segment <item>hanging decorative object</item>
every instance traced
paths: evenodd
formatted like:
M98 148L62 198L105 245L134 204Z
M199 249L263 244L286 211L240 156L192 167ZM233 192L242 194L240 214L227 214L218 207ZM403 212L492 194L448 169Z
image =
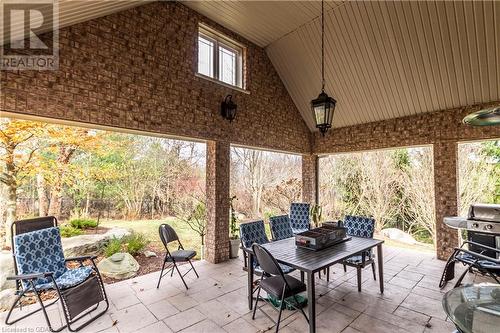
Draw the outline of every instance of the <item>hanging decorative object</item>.
M468 125L475 126L487 126L500 125L500 107L495 107L493 108L485 109L475 112L468 115L463 119L463 123Z
M223 117L231 122L235 119L237 110L237 106L232 100L232 95L227 95L224 100L221 104L221 114Z
M336 100L328 95L325 91L324 57L324 1L322 0L321 5L321 65L322 87L321 92L316 99L311 100L311 107L316 124L316 128L318 128L322 134L324 136L327 131L332 127L332 122L335 108L336 104Z

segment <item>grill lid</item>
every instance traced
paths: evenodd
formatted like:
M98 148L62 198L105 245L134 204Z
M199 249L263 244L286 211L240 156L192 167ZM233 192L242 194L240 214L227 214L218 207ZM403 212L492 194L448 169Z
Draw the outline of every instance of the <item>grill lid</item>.
M469 209L468 219L473 220L481 221L494 222L500 223L500 204L472 204Z

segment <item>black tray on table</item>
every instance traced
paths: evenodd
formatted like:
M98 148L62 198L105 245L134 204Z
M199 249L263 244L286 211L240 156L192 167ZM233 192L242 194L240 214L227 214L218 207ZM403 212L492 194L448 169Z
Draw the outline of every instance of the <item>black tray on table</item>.
M295 242L297 247L305 248L311 250L318 251L337 244L351 239L352 238L346 235L346 228L328 225L324 225L321 227L302 232L295 235Z

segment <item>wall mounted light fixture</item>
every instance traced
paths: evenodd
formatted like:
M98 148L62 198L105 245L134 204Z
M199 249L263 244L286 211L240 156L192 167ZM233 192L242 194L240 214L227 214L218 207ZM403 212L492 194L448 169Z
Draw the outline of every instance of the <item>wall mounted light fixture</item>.
M227 95L224 100L221 104L221 114L223 117L231 122L235 119L237 111L237 106L232 100L232 95Z

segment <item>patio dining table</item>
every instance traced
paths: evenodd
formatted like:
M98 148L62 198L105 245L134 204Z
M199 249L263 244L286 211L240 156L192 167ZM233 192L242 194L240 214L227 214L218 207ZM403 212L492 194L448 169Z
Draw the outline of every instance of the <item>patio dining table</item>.
M314 333L316 330L315 286L315 273L333 265L339 263L348 258L361 252L377 247L377 254L380 290L382 294L384 290L383 267L383 260L382 245L384 241L375 239L356 237L352 236L351 239L342 243L317 251L302 248L295 246L295 238L289 238L268 243L262 245L273 255L278 262L294 268L300 271L302 279L305 273L307 278L308 315L309 321L309 332ZM245 248L244 250L248 255L248 305L250 310L252 309L253 297L253 293L254 257L251 249Z

